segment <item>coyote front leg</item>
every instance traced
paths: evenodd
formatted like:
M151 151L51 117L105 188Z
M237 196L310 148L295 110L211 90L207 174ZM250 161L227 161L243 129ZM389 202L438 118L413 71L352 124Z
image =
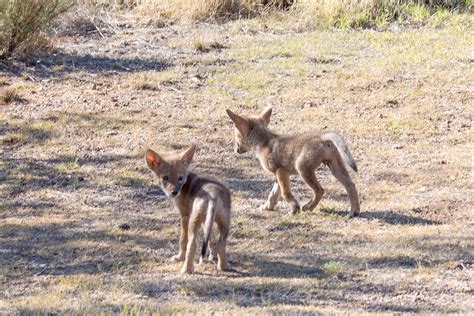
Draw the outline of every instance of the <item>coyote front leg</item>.
M198 220L197 216L193 216L190 220L188 227L188 239L186 247L186 252L184 264L181 270L181 274L188 273L192 273L194 270L194 258L196 250L196 236L200 226L200 222Z
M289 186L289 175L286 171L282 169L278 169L276 173L277 180L283 197L288 204L290 208L290 214L293 215L297 214L300 210L300 208L299 203L298 203L293 195Z
M281 195L281 191L278 182L274 182L273 186L266 202L261 208L262 211L273 211L274 208L277 203L279 198Z
M186 260L185 259L186 250L188 239L188 232L189 220L189 216L183 216L185 217L181 217L181 227L180 234L179 249L179 253L171 258L171 260L177 262Z

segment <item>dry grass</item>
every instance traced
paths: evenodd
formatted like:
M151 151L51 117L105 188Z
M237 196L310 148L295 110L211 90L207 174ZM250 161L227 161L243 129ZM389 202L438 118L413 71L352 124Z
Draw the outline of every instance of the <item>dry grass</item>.
M21 99L21 97L16 87L11 87L9 88L4 88L0 93L0 100L4 103L6 104L18 101L22 100Z
M130 79L130 86L135 89L140 90L158 90L162 87L167 85L171 85L179 80L179 75L174 72L168 71L158 72L142 72L135 75Z
M206 20L236 15L239 16L248 16L260 12L269 7L276 8L286 8L290 6L293 1L289 0L200 0L195 1L191 0L168 0L160 2L149 0L142 0L137 2L138 11L148 16L153 12L160 12L161 17L176 20Z
M9 1L5 0L1 0L0 5L0 59L6 58L11 56L15 53L21 55L31 54L48 46L48 42L41 32L52 22L55 17L67 10L72 5L72 1L66 0L27 0L23 1L15 0Z
M268 2L264 5L254 1L244 1L208 0L198 1L174 0L162 5L150 1L138 4L139 12L160 12L160 17L165 20L169 19L175 21L180 19L201 21L222 17L258 15L269 11L278 16L280 14L274 9L289 8L294 18L286 28L295 29L302 31L310 29L331 27L346 28L361 28L372 27L380 29L384 29L394 22L404 25L408 24L419 25L423 24L440 25L451 19L458 12L472 12L472 3L458 0L448 1L434 1L427 3L420 1L371 0L363 1L344 0L336 1L322 1L300 0L290 4L284 1ZM276 21L282 21L277 16Z
M209 24L178 25L156 29L135 25L118 29L104 40L101 36L62 38L62 56L45 56L40 63L25 68L1 63L7 77L19 87L25 102L12 103L2 109L0 167L0 313L144 314L149 312L170 313L352 313L469 313L472 307L473 228L470 223L474 192L472 177L472 62L467 55L472 43L472 25L449 23L444 27L405 28L394 32L316 30L295 34L280 26L291 24L292 17L275 21L273 15L215 25ZM280 133L333 129L344 135L361 171L352 175L361 195L361 218L347 220L348 197L326 167L316 172L326 192L317 211L290 217L282 201L273 213L257 211L271 187L272 179L251 155L236 156L232 149L232 125L224 111L226 107L252 114L270 104L276 109L269 127ZM180 264L168 261L177 250L180 217L157 187L142 158L146 148L178 150L192 143L199 144L193 169L217 177L233 191L233 218L228 250L234 272L219 273L210 262L197 267L193 276L178 275ZM198 34L204 45L217 38L223 48L197 52L192 42ZM311 193L300 179L292 179L295 195L303 202ZM131 229L119 229L126 222Z
M452 0L432 1L428 3L424 1L374 0L355 1L351 0L325 1L299 0L293 7L298 16L301 20L301 28L308 28L324 26L348 28L377 27L382 29L387 27L390 23L395 21L404 24L417 24L430 22L436 24L442 23L451 13L457 10L463 10L470 11L473 4L469 1Z
M113 1L109 0L96 1L92 0L80 0L81 4L92 8L127 9L133 8L138 15L154 20L169 21L189 20L196 21L214 20L220 18L255 16L269 11L288 10L293 12L294 18L291 23L296 24L298 29L303 30L318 27L335 27L350 28L371 27L386 28L389 23L395 22L415 24L429 23L440 24L447 20L455 12L472 12L472 2L463 0L415 1L383 0L367 0L361 1L349 0L327 1L299 0L210 0L168 0L164 1L142 0Z

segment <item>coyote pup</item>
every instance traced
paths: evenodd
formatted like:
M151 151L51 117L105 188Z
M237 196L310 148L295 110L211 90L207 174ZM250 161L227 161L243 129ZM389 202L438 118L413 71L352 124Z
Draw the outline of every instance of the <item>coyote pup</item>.
M289 176L299 174L305 182L313 191L314 195L311 200L302 207L302 211L309 211L315 208L325 192L315 176L315 170L323 163L328 165L333 175L343 184L349 195L351 203L350 217L358 216L360 209L358 195L356 188L350 177L348 172L344 165L344 161L356 172L357 167L343 138L338 134L329 132L300 134L292 136L280 136L267 129L273 109L269 108L256 117L246 117L238 115L229 110L225 110L235 125L235 152L241 154L250 150L256 153L262 167L266 170L276 175L276 179L267 201L262 207L263 210L273 210L281 194L289 206L292 214L300 212L300 206L291 192L289 185Z
M171 197L181 216L181 229L179 247L179 253L171 258L174 261L185 261L180 273L193 273L193 260L196 249L196 236L199 228L203 222L204 235L200 263L206 254L208 244L211 237L213 222L216 222L220 233L219 239L215 245L210 244L211 252L217 252L219 270L230 270L227 260L225 250L225 245L229 232L230 224L231 194L225 186L213 179L200 176L187 170L193 158L196 148L195 144L182 153L163 156L150 149L146 152L145 158L148 166L158 178L158 183L167 196Z

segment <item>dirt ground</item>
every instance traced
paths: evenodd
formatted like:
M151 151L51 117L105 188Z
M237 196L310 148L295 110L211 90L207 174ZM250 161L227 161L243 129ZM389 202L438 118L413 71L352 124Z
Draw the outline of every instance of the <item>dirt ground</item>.
M473 27L458 25L388 30L384 32L340 30L297 32L287 30L280 21L259 18L216 24L149 26L124 16L111 28L78 34L60 33L53 39L58 51L25 62L0 61L0 90L14 89L20 97L15 101L1 104L0 147L0 313L71 312L132 314L189 312L300 313L470 313L473 309L474 222L472 209L474 192L472 55ZM274 212L259 212L272 185L272 176L263 171L252 154L238 155L233 152L232 124L225 113L226 107L243 114L255 114L271 104L275 110L269 128L281 134L318 130L335 130L344 136L360 170L351 174L361 196L361 217L348 220L349 199L343 188L324 167L316 173L327 193L315 211L291 216L282 200ZM147 148L168 151L181 150L191 144L199 145L192 170L217 177L233 192L232 228L227 247L233 272L218 272L211 262L196 267L194 276L179 275L180 265L169 260L178 250L179 216L147 170L143 156ZM297 176L291 181L298 200L308 200L311 192ZM118 228L123 222L130 226L129 231Z

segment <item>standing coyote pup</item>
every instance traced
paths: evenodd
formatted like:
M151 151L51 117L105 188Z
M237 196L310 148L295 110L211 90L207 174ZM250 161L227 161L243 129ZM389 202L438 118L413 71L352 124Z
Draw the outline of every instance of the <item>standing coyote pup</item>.
M333 175L343 184L349 195L351 203L350 217L358 216L360 209L357 191L344 164L344 160L354 171L358 171L355 163L343 138L339 134L329 132L300 134L292 136L280 136L267 129L273 109L269 108L256 117L242 117L229 110L225 110L235 124L235 152L241 154L251 150L256 153L262 167L266 170L276 175L276 179L267 201L262 207L263 210L273 210L281 194L289 206L292 214L299 213L300 207L289 187L289 176L299 174L305 182L313 191L314 195L310 201L302 206L302 211L314 210L325 192L315 176L315 170L323 163L328 165Z
M185 261L180 273L193 273L193 262L196 249L196 236L199 228L204 222L204 236L200 263L206 254L208 244L211 237L213 221L216 221L220 234L219 239L215 245L211 245L211 257L213 251L217 252L219 270L226 270L230 269L226 258L225 245L229 233L230 223L231 195L228 189L223 185L215 180L187 171L196 149L195 144L183 153L164 156L158 154L151 149L147 150L145 158L148 166L158 178L158 183L168 197L172 198L181 215L181 229L179 247L179 253L171 258L174 261Z

